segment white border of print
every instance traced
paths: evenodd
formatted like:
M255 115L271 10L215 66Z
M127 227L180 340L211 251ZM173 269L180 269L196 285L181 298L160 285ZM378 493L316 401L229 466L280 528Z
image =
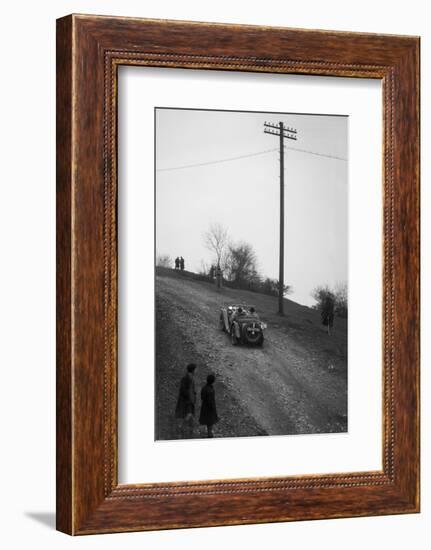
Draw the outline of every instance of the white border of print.
M262 477L378 470L382 468L382 238L382 93L380 81L358 79L163 69L159 68L119 67L119 413L119 483L138 483L252 477ZM155 105L169 107L338 114L349 115L349 279L348 434L335 434L154 442L154 288L152 259L154 255L154 109Z

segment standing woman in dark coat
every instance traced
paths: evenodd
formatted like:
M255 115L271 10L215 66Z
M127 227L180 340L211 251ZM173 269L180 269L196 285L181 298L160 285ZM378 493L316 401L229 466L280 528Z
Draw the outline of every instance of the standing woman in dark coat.
M215 375L211 374L207 376L207 381L206 385L202 387L201 394L201 399L202 401L200 414L199 421L201 425L206 425L207 429L208 437L210 438L214 437L213 434L213 426L219 419L217 414L215 398L215 391L213 386L215 379Z
M181 379L177 403L175 413L176 418L183 419L182 424L183 433L188 426L188 436L191 437L193 431L193 427L195 411L196 395L194 379L194 373L196 368L195 364L191 363L187 365L186 373Z

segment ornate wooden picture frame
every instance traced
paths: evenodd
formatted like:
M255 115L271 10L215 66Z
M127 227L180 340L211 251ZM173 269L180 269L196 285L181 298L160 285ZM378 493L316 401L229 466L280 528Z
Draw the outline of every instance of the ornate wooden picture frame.
M405 513L419 512L419 39L414 37L107 17L72 15L57 20L57 529L69 534L83 534ZM127 485L118 484L117 391L117 69L121 65L238 71L381 79L383 87L383 227L383 412L382 471L319 475Z

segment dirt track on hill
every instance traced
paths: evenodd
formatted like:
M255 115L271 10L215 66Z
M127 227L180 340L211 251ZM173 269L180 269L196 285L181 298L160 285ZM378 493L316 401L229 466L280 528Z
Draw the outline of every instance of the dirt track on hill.
M156 349L156 439L172 439L183 437L174 418L179 381L188 362L197 362L196 383L198 393L210 371L216 374L216 398L220 421L215 427L215 437L221 437L342 432L347 431L347 351L345 321L330 337L326 334L317 313L303 306L286 301L286 318L275 315L276 299L251 292L227 289L218 292L211 284L173 276L157 276L156 281ZM219 329L218 318L221 305L236 302L254 303L263 321L268 323L264 347L232 346L229 337ZM184 437L205 437L204 427L195 426L194 432Z

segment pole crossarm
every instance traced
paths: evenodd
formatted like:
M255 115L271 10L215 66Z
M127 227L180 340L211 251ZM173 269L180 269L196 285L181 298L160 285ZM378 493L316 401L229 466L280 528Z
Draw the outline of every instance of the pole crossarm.
M268 128L272 128L278 130L280 130L280 125L266 122L264 122L264 126ZM297 134L297 130L289 127L283 126L283 130L286 131Z
M272 123L264 122L264 133L274 135L280 137L281 133L284 136L282 137L293 140L297 140L296 133L297 135L297 130L289 127L285 127L283 123L276 125Z

